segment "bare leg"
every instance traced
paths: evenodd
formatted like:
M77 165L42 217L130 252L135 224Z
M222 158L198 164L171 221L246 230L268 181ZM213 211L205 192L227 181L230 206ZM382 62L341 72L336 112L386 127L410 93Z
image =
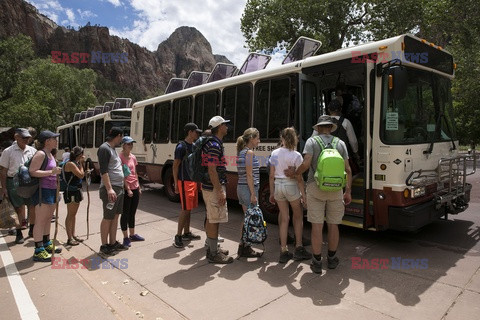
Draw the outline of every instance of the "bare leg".
M102 219L100 227L102 245L104 245L108 243L108 236L110 228L111 225L113 220L110 220Z
M292 217L296 243L296 247L302 246L303 222L303 212L301 204L300 199L298 199L289 203L291 204L293 211L293 217Z
M109 242L110 244L114 244L116 241L116 235L118 226L119 214L115 214L110 226L109 231Z
M327 224L328 230L328 250L332 251L336 251L338 247L339 241L339 232L338 225L336 224Z
M288 201L277 201L277 204L279 208L279 214L278 218L279 228L279 232L280 242L281 248L285 248L287 245L287 239L289 220L289 205Z
M312 253L315 255L320 255L321 253L323 237L322 231L323 229L323 223L312 223L311 236Z

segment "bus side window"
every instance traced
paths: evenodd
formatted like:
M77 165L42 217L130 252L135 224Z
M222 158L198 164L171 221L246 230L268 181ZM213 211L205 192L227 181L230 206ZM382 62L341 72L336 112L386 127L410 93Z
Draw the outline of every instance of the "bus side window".
M144 113L143 134L143 139L144 143L149 143L152 141L153 125L153 105L149 105L144 108Z

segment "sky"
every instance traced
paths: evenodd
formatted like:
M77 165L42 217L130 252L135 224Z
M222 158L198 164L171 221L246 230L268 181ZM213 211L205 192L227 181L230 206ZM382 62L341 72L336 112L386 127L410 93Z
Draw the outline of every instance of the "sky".
M42 13L61 26L71 26L76 29L89 23L93 25L98 24L109 28L110 34L125 38L154 52L160 43L165 40L180 26L187 26L194 27L201 32L211 45L213 53L224 55L239 68L248 55L248 51L245 47L245 40L240 30L240 19L245 7L247 0L80 0L26 0L36 7Z

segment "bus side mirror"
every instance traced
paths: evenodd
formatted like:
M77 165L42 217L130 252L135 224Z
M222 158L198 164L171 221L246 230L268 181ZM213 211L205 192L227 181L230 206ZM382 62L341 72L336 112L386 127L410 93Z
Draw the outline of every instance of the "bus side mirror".
M388 77L390 96L397 100L403 99L406 95L408 84L408 79L407 70L400 66L395 66L390 68L388 73Z

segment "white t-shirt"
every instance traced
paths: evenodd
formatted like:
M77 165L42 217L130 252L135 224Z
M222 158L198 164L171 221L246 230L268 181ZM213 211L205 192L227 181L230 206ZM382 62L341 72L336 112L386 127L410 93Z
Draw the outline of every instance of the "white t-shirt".
M66 162L65 161L70 159L70 152L64 152L62 155L62 162Z
M289 166L294 166L296 170L299 167L303 161L302 155L297 151L290 150L284 147L279 148L274 150L269 160L271 166L275 166L275 178L287 178L284 173L284 170L288 169Z
M7 177L13 177L18 170L19 166L23 164L29 159L33 157L36 151L36 149L30 146L26 145L23 151L19 146L15 140L12 145L4 150L0 158L0 166L7 169Z

